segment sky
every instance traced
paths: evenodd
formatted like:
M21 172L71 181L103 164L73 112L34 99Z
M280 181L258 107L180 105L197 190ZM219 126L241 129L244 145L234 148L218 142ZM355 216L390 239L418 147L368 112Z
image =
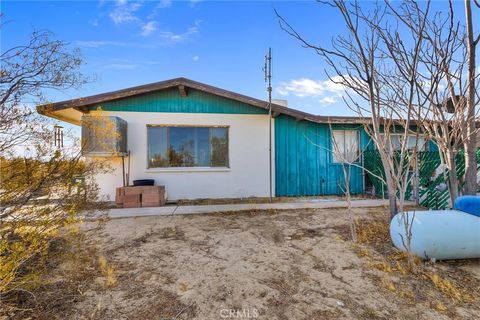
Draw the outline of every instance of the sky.
M342 32L344 28L338 13L328 6L308 1L287 2L283 1L171 1L167 0L149 1L102 0L98 1L7 1L0 3L3 16L3 24L1 34L1 46L3 51L13 46L26 43L33 30L48 30L53 32L56 38L68 42L72 48L80 47L85 64L81 68L83 74L96 77L96 81L87 84L80 89L63 92L49 92L47 99L52 102L80 97L178 77L184 77L257 98L267 100L267 92L262 69L264 57L270 46L273 52L273 99L287 99L289 107L320 115L354 115L342 100L342 88L329 81L325 72L326 64L314 51L302 47L299 42L282 30L274 13L275 9L306 38L317 45L328 46L332 38Z

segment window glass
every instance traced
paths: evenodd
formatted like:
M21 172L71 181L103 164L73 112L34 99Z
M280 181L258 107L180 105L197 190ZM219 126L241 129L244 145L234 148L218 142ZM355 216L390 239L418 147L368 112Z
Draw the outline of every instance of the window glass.
M228 167L228 128L200 127L165 127L147 126L148 144L148 168L163 167Z
M396 150L400 150L404 137L402 134L391 134L390 137L391 143L395 151ZM419 135L418 138L417 150L420 151L427 151L428 149L428 145L423 135ZM417 138L415 134L412 134L408 136L407 147L408 150L413 150L414 147L417 142ZM389 143L387 140L387 147Z
M345 131L345 160L350 163L353 162L358 161L359 149L359 138L358 131L348 130L350 131Z
M179 127L173 127L169 129L169 147L168 151L169 157L169 165L172 167L191 167L195 166L195 135L194 137L195 128Z
M163 127L148 127L148 167L164 167L168 166L167 143L167 128Z
M221 167L228 166L228 128L211 128L211 138L210 142L212 147L211 156L212 166L217 167Z
M344 131L336 130L334 131L333 132L333 140L332 144L333 148L333 161L336 162L342 162L345 151L345 145L344 143L345 139L345 135Z
M196 132L195 139L196 145L195 162L196 166L205 167L210 166L211 157L210 156L210 128L195 128L195 134Z
M358 161L359 151L359 135L357 130L333 130L332 133L333 161L339 163L343 162L347 162L352 163Z

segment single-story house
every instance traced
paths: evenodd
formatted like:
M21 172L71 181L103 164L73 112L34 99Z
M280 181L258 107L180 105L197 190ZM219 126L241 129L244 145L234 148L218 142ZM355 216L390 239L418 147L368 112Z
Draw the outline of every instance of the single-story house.
M82 117L99 113L123 119L127 126L127 147L130 152L129 180L142 179L154 179L156 184L165 186L168 200L173 201L181 199L267 197L270 193L270 162L272 171L272 196L307 196L343 194L344 178L340 157L333 152L332 137L338 142L340 152L346 157L356 156L363 150L371 147L370 139L363 128L364 121L357 117L318 116L289 108L284 104L274 102L271 106L271 119L269 115L269 103L264 101L184 78L177 78L169 80L81 98L39 106L37 110L40 114L78 125L82 125ZM113 156L110 160L114 173L98 176L97 181L102 193L114 200L115 188L123 185L122 162ZM353 194L363 193L368 187L369 182L360 164L351 168L350 189ZM271 142L271 163L270 158L270 138ZM271 125L271 138L268 132Z

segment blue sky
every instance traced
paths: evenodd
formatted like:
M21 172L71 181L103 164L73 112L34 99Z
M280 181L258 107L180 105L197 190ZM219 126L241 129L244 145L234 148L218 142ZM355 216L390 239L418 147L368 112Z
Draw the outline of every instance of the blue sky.
M295 2L223 1L153 1L3 1L0 8L4 15L1 43L3 49L26 42L31 32L36 29L46 29L54 32L57 38L69 42L72 46L81 48L85 63L82 69L83 74L97 76L98 80L85 86L80 90L49 94L49 100L56 101L79 97L182 76L261 99L267 99L262 71L263 57L270 46L273 51L273 98L288 99L290 107L321 115L352 115L341 99L342 89L327 80L324 61L311 50L302 48L299 43L280 29L274 9L286 16L289 22L314 43L328 45L332 37L343 30L339 15L333 9L313 2L299 1Z

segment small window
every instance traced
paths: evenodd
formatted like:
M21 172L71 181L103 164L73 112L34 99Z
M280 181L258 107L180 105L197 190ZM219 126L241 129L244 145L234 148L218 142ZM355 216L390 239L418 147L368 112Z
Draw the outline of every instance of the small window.
M183 127L147 126L148 152L148 168L183 167L228 167L228 127Z
M359 131L355 130L332 130L332 140L333 162L340 163L344 162L349 163L357 162L359 159Z
M428 144L425 138L425 136L421 135L418 136L418 140L417 141L417 136L414 134L409 134L408 137L407 146L406 146L408 150L413 150L416 144L417 146L417 151L428 151ZM394 150L400 150L404 138L404 134L390 134L390 139ZM388 140L387 143L387 148L389 148L389 146L390 142Z

